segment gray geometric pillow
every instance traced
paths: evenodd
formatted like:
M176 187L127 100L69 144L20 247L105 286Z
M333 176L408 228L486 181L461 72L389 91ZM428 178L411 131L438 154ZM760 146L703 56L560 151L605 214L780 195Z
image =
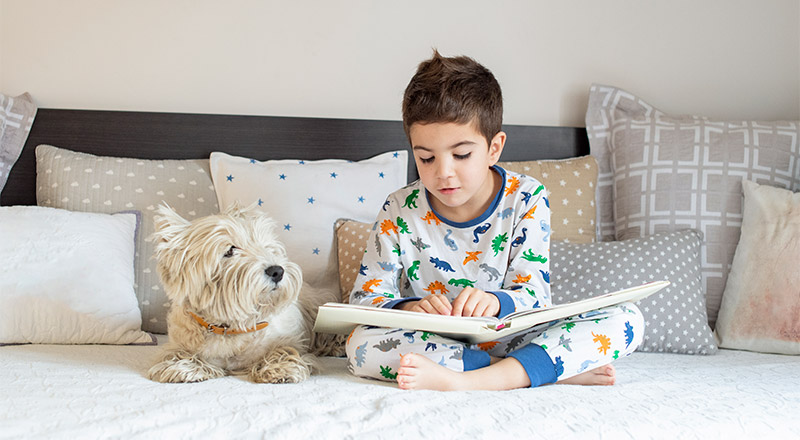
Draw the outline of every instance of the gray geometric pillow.
M10 97L0 93L0 191L2 191L12 167L18 159L28 136L34 119L38 109L31 96L27 93L14 97Z
M666 288L636 303L645 317L645 332L643 342L637 351L691 354L714 354L717 350L716 341L708 324L700 270L699 256L701 244L701 234L694 230L684 230L615 242L602 242L586 244L572 244L556 241L551 242L551 287L554 304L570 302L658 280L668 280L671 284Z
M795 191L800 190L800 124L796 121L721 121L693 115L668 115L634 95L619 88L594 84L591 89L586 118L591 154L597 158L600 169L597 194L602 226L607 234L610 219L617 240L688 228L700 230L706 238L701 250L701 270L710 325L715 324L724 288L739 238L742 218L742 178Z
M142 313L142 330L154 333L167 333L166 315L170 306L156 271L156 262L153 256L154 244L150 238L154 231L153 214L158 205L165 202L186 218L190 220L219 212L217 200L211 179L207 159L189 160L150 160L96 156L40 144L36 149L37 165L37 205L76 211L110 213L133 210L142 211L142 221L137 240L135 261L136 293Z

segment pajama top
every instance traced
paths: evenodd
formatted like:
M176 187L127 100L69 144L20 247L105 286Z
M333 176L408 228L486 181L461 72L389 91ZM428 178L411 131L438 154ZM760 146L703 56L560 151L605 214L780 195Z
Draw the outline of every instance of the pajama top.
M463 288L470 286L495 294L500 301L500 318L517 310L545 307L551 304L549 278L550 209L545 188L537 179L493 166L492 170L501 176L503 185L486 211L473 220L461 223L451 221L438 214L430 205L427 191L419 180L391 194L385 202L373 227L349 303L391 308L404 301L421 298L432 293L442 293L452 302Z

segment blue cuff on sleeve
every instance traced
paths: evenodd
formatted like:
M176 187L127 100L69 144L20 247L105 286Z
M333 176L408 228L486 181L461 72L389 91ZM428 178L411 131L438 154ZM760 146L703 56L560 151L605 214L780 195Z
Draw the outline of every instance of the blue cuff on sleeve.
M500 310L497 316L500 318L515 312L516 306L511 296L504 292L500 291L488 291L488 293L495 295L498 299L500 303Z
M556 367L549 355L541 346L532 343L523 347L508 354L508 357L512 357L521 363L527 374L531 383L530 387L536 387L546 384L556 382L558 376L556 372Z
M464 348L462 358L464 371L470 371L489 366L491 362L491 357L487 352L480 350L475 350L467 348Z
M401 298L389 301L385 303L380 307L385 308L394 308L398 305L405 302L412 300L419 300L422 298L416 297L408 297L404 298Z

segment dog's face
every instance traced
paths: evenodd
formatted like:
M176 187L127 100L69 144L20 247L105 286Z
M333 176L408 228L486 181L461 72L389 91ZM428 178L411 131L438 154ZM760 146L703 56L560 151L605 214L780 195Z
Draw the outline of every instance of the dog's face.
M189 222L168 207L160 206L155 221L156 231L153 237L157 242L156 253L159 274L173 306L179 305L216 322L244 326L278 312L297 299L302 283L300 267L289 261L283 246L276 238L272 220L255 208L240 209L237 205L220 214L202 218Z

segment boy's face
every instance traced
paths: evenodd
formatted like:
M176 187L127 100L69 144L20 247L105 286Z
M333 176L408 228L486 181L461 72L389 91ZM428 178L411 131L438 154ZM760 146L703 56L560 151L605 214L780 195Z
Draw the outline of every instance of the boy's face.
M498 189L490 167L498 161L505 141L505 133L499 132L488 145L486 138L476 130L473 124L443 123L433 123L425 124L415 123L409 128L412 150L421 181L432 197L431 203L436 211L453 221L462 222L475 218L487 208Z

